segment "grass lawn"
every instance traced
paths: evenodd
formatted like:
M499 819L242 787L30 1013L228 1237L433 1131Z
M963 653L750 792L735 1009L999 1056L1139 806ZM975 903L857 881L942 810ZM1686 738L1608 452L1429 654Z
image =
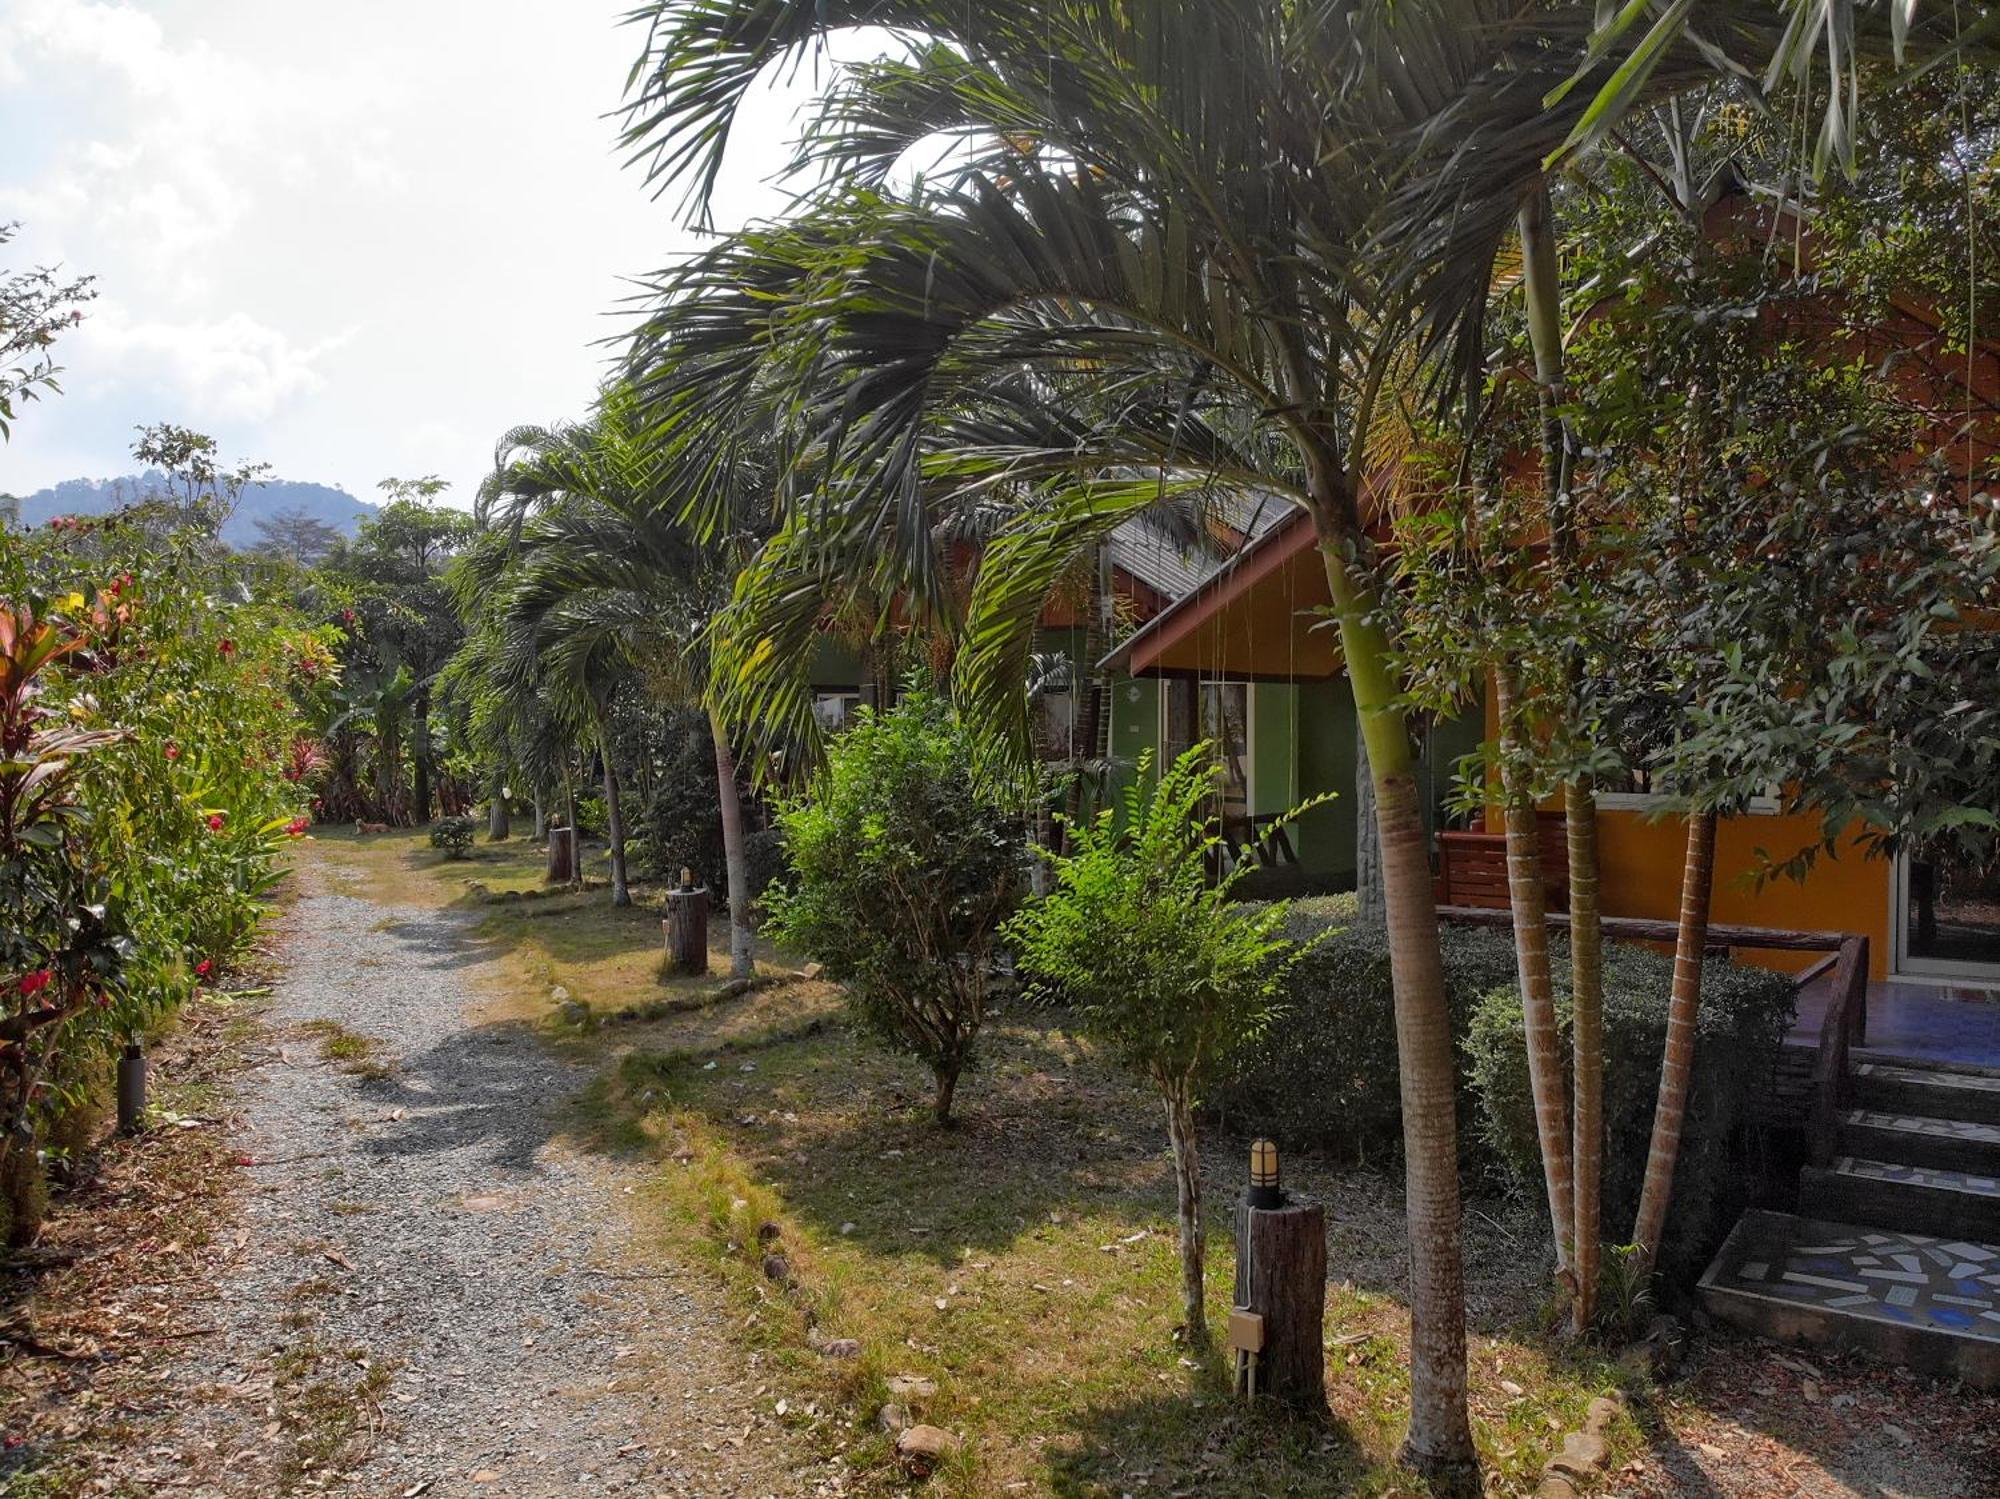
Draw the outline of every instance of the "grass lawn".
M1172 1186L1161 1106L1105 1064L1059 1013L1006 1010L992 1020L978 1067L960 1089L961 1126L942 1133L928 1120L929 1076L849 1028L832 985L797 978L776 953L759 952L767 986L717 1004L721 979L662 981L656 893L640 888L637 909L613 911L604 892L509 900L497 893L538 887L541 861L525 840L476 847L473 859L447 862L416 834L320 837L317 856L364 869L377 894L427 904L464 903L507 959L491 1019L537 1025L552 1043L596 1066L574 1128L598 1147L657 1159L648 1197L633 1200L643 1241L665 1255L714 1265L738 1302L738 1330L772 1373L772 1407L850 1465L850 1492L900 1492L905 1485L875 1418L896 1375L928 1379L936 1390L904 1401L918 1418L963 1435L966 1447L929 1485L944 1495L1358 1495L1421 1493L1392 1463L1407 1404L1404 1232L1399 1178L1291 1159L1286 1180L1327 1203L1332 1233L1327 1337L1331 1415L1315 1422L1247 1407L1230 1395L1222 1357L1191 1358L1178 1334ZM1537 1331L1548 1250L1533 1212L1505 1202L1473 1202L1466 1218L1474 1420L1492 1492L1530 1493L1545 1458L1616 1378L1606 1360L1567 1351ZM1210 1324L1220 1335L1232 1285L1230 1211L1244 1173L1244 1141L1211 1137L1206 1148ZM673 1009L650 1020L599 1023L620 1009L664 999ZM1623 1420L1613 1434L1620 1458L1639 1446L1638 1429ZM819 1351L833 1339L855 1339L856 1357Z

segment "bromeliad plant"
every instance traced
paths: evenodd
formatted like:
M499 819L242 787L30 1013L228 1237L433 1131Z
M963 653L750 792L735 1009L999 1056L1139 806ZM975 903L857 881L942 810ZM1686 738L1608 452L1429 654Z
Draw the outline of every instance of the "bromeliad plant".
M45 682L58 664L81 653L85 638L57 627L34 603L0 609L0 986L0 1174L14 1181L12 1157L32 1135L30 1107L62 1041L62 1023L90 1005L108 1006L120 990L130 949L103 865L90 851L79 798L79 759L117 741L115 732L80 728L46 705Z
M1196 1109L1232 1050L1259 1037L1275 1018L1282 981L1303 950L1281 934L1289 909L1284 902L1253 908L1236 902L1235 887L1252 866L1246 861L1218 880L1209 879L1210 862L1223 845L1212 819L1217 775L1212 745L1205 743L1188 750L1152 783L1150 758L1141 761L1139 779L1125 794L1122 817L1107 807L1094 821L1071 829L1073 852L1050 856L1056 886L1046 898L1022 910L1005 929L1034 993L1072 1005L1088 1031L1155 1086L1164 1102L1175 1169L1185 1323L1190 1343L1205 1347L1204 1256Z

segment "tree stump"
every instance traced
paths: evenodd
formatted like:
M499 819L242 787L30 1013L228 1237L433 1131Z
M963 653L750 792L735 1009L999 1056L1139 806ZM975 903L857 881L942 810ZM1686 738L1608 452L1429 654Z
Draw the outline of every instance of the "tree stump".
M574 829L553 826L548 833L547 871L544 881L549 884L572 883L577 877L576 841Z
M1324 1312L1327 1257L1324 1209L1318 1204L1294 1198L1278 1209L1262 1210L1239 1204L1236 1215L1237 1251L1235 1304L1263 1318L1263 1346L1256 1359L1256 1390L1302 1410L1317 1413L1326 1409L1324 1358Z
M688 871L684 871L682 887L667 891L663 927L666 960L669 971L681 975L705 975L709 970L707 927L710 898L706 887L693 887Z

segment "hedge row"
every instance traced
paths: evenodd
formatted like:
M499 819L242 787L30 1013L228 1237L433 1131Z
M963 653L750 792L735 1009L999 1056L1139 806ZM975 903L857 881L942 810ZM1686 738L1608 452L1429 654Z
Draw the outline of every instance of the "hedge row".
M1299 901L1293 908L1291 935L1318 943L1294 969L1286 1012L1263 1041L1245 1052L1210 1106L1236 1127L1355 1161L1395 1158L1402 1144L1390 955L1382 928L1355 920L1351 897ZM1694 1078L1676 1184L1676 1209L1661 1265L1672 1276L1697 1268L1747 1200L1745 1141L1752 1102L1773 1078L1796 998L1787 976L1711 958L1705 975ZM1442 933L1447 1002L1460 1057L1458 1104L1462 1164L1469 1175L1493 1177L1539 1195L1540 1177L1511 934L1503 930L1447 926ZM1614 1240L1627 1230L1636 1210L1664 1040L1673 960L1648 948L1615 943L1607 946L1604 1225ZM1567 1040L1570 1003L1566 944L1553 943L1558 1005Z

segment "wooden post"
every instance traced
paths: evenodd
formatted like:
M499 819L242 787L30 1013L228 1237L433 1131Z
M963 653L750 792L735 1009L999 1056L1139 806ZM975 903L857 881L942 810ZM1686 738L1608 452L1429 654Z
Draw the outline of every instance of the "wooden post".
M1318 1413L1326 1409L1324 1358L1324 1310L1327 1257L1324 1209L1318 1204L1294 1198L1277 1208L1266 1210L1239 1204L1237 1211L1237 1252L1235 1305L1261 1317L1261 1348L1255 1358L1255 1390L1304 1411Z
M544 883L553 884L571 883L578 878L578 866L576 854L576 841L574 828L550 827L548 835L547 869Z
M680 888L666 892L665 918L662 922L667 966L671 972L683 975L705 975L709 970L707 928L709 893L706 887L694 887L691 869L683 867Z

